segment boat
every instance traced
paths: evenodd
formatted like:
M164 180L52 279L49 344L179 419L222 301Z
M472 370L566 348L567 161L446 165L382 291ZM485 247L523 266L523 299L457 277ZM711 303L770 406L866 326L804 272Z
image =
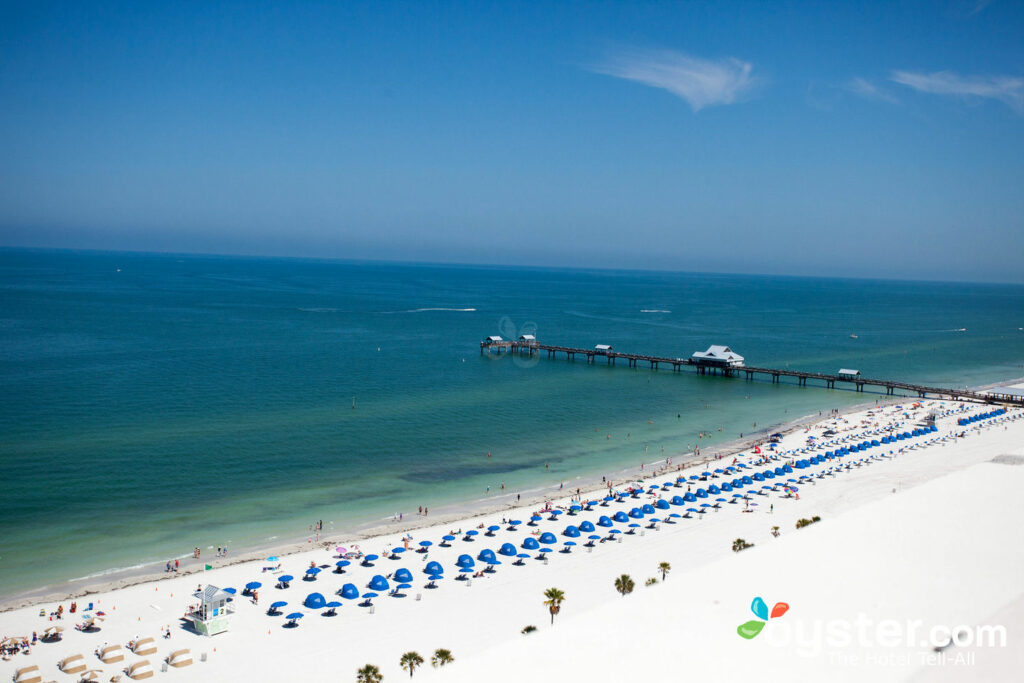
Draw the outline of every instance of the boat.
M858 337L859 336L855 334L851 334L850 333L849 338L853 339L857 339Z

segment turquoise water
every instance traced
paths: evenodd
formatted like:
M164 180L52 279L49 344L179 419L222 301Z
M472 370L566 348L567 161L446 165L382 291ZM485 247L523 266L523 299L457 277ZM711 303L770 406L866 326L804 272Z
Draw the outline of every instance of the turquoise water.
M866 374L947 386L980 384L1024 376L1024 287L1013 286L656 273L362 264L299 260L5 250L0 252L0 488L0 596L101 571L190 553L193 546L247 546L302 535L313 520L323 519L328 529L344 530L403 511L483 497L487 486L513 491L633 466L701 444L706 449L751 428L864 401L863 394L557 360L480 356L478 343L485 335L536 332L541 341L684 356L715 342L729 344L752 364L827 371L854 366Z

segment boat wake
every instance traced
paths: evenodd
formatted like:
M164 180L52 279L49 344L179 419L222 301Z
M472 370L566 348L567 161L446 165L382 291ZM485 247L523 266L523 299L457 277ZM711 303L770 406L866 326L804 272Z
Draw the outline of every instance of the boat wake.
M671 313L671 310L661 309L641 309L640 312L643 313Z

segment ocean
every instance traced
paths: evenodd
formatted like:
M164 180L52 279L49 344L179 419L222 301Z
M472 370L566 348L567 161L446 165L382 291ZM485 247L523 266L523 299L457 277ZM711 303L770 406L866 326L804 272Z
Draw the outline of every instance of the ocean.
M302 537L320 519L329 535L415 511L481 499L499 493L567 485L579 476L608 473L700 447L706 453L743 432L873 400L874 394L608 365L479 354L480 339L534 333L544 342L685 357L712 344L728 344L753 365L834 372L844 366L870 375L947 386L981 385L1024 376L1024 286L645 272L335 262L314 260L0 249L0 597L47 585L57 591L67 580L192 554L192 548L261 546Z

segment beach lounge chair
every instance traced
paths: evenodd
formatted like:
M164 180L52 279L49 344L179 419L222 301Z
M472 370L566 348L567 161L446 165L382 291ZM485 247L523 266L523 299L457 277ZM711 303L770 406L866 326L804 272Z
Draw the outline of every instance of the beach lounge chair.
M14 677L14 683L42 683L42 678L38 666L34 665L21 668L16 671Z
M168 665L176 668L180 668L194 664L190 649L182 649L172 652L167 658Z
M138 639L134 644L133 649L134 654L142 656L155 654L157 650L156 642L151 636Z
M152 677L154 673L149 661L145 659L134 663L125 670L126 675L133 680L142 680Z
M102 649L99 655L100 660L106 664L110 664L124 661L125 657L124 651L120 645L115 644Z

